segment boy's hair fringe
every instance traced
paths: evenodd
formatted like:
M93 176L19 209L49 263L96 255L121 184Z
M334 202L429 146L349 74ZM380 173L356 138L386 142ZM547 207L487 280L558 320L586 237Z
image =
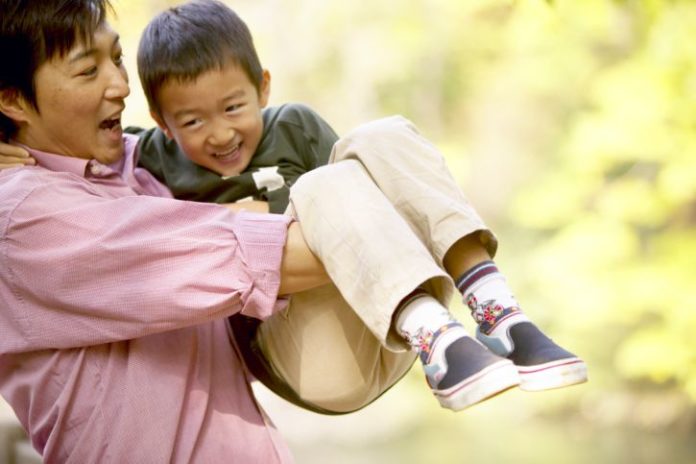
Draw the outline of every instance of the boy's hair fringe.
M195 0L185 4L173 7L159 14L147 26L140 41L137 59L139 76L150 110L161 117L161 107L158 101L159 90L172 79L181 82L190 82L196 80L201 74L214 69L221 69L232 62L241 67L258 92L264 74L248 27L234 11L217 0Z

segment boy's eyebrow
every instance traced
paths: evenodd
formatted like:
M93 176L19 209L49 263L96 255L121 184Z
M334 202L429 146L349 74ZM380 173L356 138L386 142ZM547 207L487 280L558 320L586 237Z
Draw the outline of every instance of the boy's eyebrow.
M183 109L175 112L173 115L174 119L178 119L183 117L189 114L195 114L196 110L186 108L188 109Z
M237 89L230 94L223 96L220 101L225 102L229 100L241 97L247 93L242 89ZM174 112L173 117L177 119L181 118L190 114L196 114L197 110L192 108L185 108L178 111Z
M96 47L91 47L93 48L83 50L77 53L68 59L68 62L71 64L90 56L96 54L98 51ZM120 35L116 34L112 43L111 47L113 48L120 40Z
M245 95L245 93L244 89L237 89L230 94L223 97L223 100L227 100L240 97Z

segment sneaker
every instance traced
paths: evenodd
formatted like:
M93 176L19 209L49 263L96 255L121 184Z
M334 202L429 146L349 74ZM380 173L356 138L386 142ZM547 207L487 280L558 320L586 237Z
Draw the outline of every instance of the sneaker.
M527 391L538 391L559 388L581 383L587 382L587 366L580 358L559 346L537 328L518 307L503 308L490 302L478 304L473 296L466 301L477 323L476 338L493 352L512 361L519 371L520 379L520 389Z
M442 407L456 411L464 409L518 385L520 381L518 371L511 361L493 354L478 342L468 335L462 325L456 322L445 325L434 333L419 337L421 341L419 353L428 384Z

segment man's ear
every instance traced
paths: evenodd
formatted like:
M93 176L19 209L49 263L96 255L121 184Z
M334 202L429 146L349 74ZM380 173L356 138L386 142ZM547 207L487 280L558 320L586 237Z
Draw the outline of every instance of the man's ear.
M262 78L259 88L259 106L263 109L268 103L270 95L271 83L271 77L270 73L267 69L263 69Z
M17 90L13 89L4 89L0 91L0 111L7 117L17 123L26 122L29 120L28 113L30 105L21 96Z
M150 109L150 114L153 119L156 123L157 125L170 140L174 138L173 135L170 130L166 124L163 120L161 116L154 111Z

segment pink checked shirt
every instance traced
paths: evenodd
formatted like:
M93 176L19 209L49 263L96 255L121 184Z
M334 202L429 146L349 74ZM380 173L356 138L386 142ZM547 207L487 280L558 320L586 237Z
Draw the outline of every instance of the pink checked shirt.
M229 339L225 317L237 312L265 319L283 305L277 299L280 263L289 219L281 215L233 214L221 206L172 200L169 191L135 164L136 138L124 136L126 154L120 162L106 167L96 162L31 151L39 166L0 171L0 393L11 405L46 463L271 463L292 461L288 450L253 398L241 361Z

